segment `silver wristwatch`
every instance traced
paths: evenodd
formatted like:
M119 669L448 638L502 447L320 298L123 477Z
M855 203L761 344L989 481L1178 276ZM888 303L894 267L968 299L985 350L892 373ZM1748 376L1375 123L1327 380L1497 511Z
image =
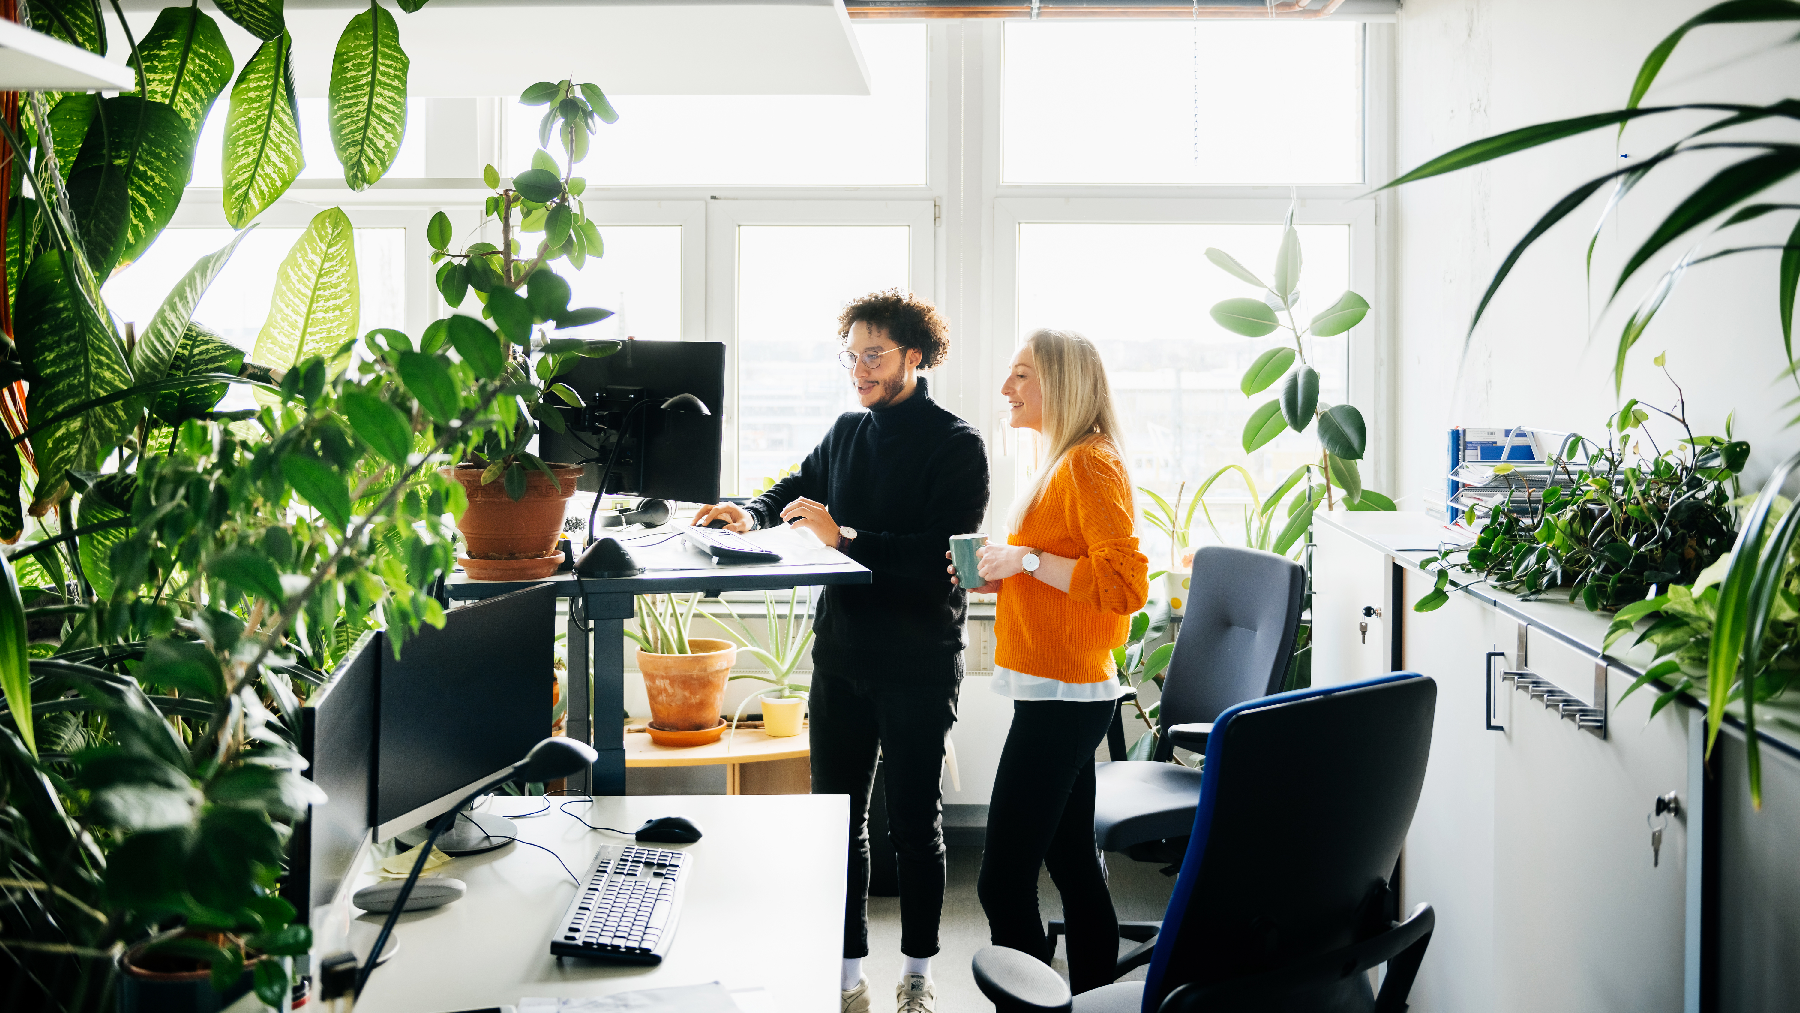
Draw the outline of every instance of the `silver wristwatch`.
M1035 574L1041 563L1041 557L1035 549L1027 552L1024 556L1021 563L1023 571L1028 574Z

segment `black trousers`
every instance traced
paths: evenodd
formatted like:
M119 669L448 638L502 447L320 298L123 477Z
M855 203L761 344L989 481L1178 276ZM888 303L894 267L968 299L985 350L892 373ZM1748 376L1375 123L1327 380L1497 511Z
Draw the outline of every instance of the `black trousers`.
M1110 725L1115 702L1014 701L1014 716L998 766L988 816L985 850L977 889L990 926L991 941L1036 956L1049 964L1054 950L1040 916L1037 888L1040 867L1046 866L1062 899L1067 934L1071 991L1080 993L1111 982L1118 951L1118 926L1094 832L1095 791L1094 753Z
M849 795L850 817L843 957L856 958L868 955L867 904L869 881L868 809L878 755L883 766L889 836L896 853L902 924L901 950L907 956L922 958L937 954L947 865L942 829L942 779L946 736L955 722L962 671L961 656L926 660L906 678L858 677L839 668L815 669L809 695L812 793Z

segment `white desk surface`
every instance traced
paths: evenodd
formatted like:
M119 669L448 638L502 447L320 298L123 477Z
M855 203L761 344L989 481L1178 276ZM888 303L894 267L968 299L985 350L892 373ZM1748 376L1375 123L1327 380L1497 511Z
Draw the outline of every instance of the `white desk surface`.
M552 957L550 938L576 886L551 855L515 842L488 854L457 858L433 871L468 883L466 897L446 907L403 915L394 930L401 946L390 962L376 969L356 1008L367 1013L444 1013L519 1002L523 997L577 997L718 981L728 989L765 988L771 1009L789 1013L836 1013L840 1006L839 977L848 813L846 797L805 795L605 797L568 806L593 824L632 829L651 817L679 814L695 821L706 834L701 841L680 847L694 855L694 871L683 902L673 944L662 965L648 969ZM553 849L578 877L600 845L632 842L615 834L591 831L553 806L545 815L517 821L522 839ZM362 914L350 923L350 936L357 950L369 947L382 917ZM485 808L502 816L531 811L541 804L534 798L501 796ZM366 869L351 890L376 881Z

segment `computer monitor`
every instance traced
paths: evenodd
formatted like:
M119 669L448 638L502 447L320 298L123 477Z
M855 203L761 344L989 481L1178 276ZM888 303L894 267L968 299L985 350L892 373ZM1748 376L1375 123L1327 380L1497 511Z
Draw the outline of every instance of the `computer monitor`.
M557 378L581 395L584 409L563 411L570 431L559 435L545 428L539 435L539 454L544 460L588 465L577 486L582 491L626 494L659 499L709 503L718 499L721 467L726 346L720 342L631 341L619 352L600 359L582 359ZM666 400L687 393L703 403L711 413L660 407ZM600 474L619 439L623 440L605 490L599 490Z
M397 661L389 651L380 661L374 791L371 820L377 841L386 841L447 811L479 786L514 764L550 733L554 679L555 590L546 584L469 604L447 612L442 630L426 627L404 641ZM477 815L457 822L457 827L438 846L449 853L467 853L504 845L504 833L489 841L473 829L487 818ZM457 842L469 833L478 839L468 846Z
M308 763L306 774L328 796L326 801L310 807L308 818L295 827L292 864L282 892L306 920L314 909L330 903L350 870L371 825L370 807L376 727L377 684L386 637L378 632L365 632L323 685L314 690L301 710L300 751Z

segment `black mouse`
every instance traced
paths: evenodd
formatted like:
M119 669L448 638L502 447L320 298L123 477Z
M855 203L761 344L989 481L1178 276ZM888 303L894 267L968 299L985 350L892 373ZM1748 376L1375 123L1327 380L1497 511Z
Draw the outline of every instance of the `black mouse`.
M728 522L722 517L717 517L708 523L705 527L716 529L726 528Z
M703 834L700 828L690 820L679 816L667 816L648 820L634 833L638 842L682 844L690 843L700 840Z

